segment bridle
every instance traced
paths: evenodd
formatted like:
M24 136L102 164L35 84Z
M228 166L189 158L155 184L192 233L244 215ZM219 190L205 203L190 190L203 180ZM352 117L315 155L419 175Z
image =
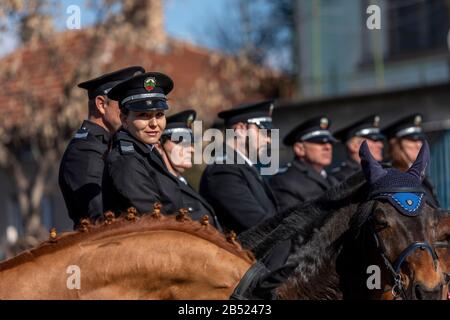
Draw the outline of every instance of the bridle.
M406 259L413 253L418 250L425 250L429 252L432 258L435 269L436 270L438 266L438 257L434 248L427 242L419 242L417 241L410 244L405 248L393 262L390 261L386 254L386 250L379 238L378 234L373 227L373 223L368 225L374 240L376 248L392 278L394 284L391 289L394 299L402 298L404 300L408 299L404 282L401 273L401 268ZM400 188L402 189L394 191L401 191L396 193L391 191L389 192L380 193L371 197L372 200L386 199L391 201L395 199L393 195L400 193L408 193L413 194L419 190L413 189ZM420 202L416 207L414 211L411 211L406 214L400 210L401 214L411 217L417 216L422 213L422 206ZM373 220L370 216L368 220ZM398 203L398 199L394 201Z
M433 264L437 270L438 257L434 249L431 245L426 242L414 242L407 246L398 256L393 263L389 259L386 254L386 251L376 232L371 225L372 232L375 242L376 247L387 269L392 277L394 284L391 289L392 294L395 299L400 297L405 300L408 299L406 292L405 286L401 274L401 267L405 260L414 252L419 249L428 251L433 259Z

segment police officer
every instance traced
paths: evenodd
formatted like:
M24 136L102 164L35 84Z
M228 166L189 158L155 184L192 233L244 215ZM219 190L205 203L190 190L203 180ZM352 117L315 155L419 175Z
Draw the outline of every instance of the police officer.
M278 211L276 199L267 181L263 179L255 165L259 162L257 155L270 144L271 140L269 131L272 127L272 119L273 101L264 101L257 103L243 105L234 109L224 111L218 114L219 118L223 119L226 128L234 133L236 137L228 137L224 150L224 154L216 154L215 163L207 166L202 176L200 186L200 193L213 207L224 229L234 231L238 234L258 224L264 220L274 216ZM274 288L280 285L285 278L280 279L275 270L283 267L289 253L291 245L290 240L286 240L274 247L257 265L263 265L264 269L268 271L268 275L258 281L257 289L259 296L272 293Z
M337 141L329 131L330 121L327 117L321 116L309 120L301 124L292 130L284 139L284 144L291 147L296 158L284 168L280 169L279 173L272 177L270 182L282 210L290 208L302 202L314 199L318 197L331 187L337 184L337 180L326 173L325 168L332 163L333 144Z
M182 182L167 169L160 151L160 139L166 127L166 118L165 113L168 109L167 96L172 90L174 85L172 79L164 74L156 72L150 72L133 77L117 85L108 93L108 97L119 102L122 127L113 138L112 148L105 165L103 188L103 197L105 209L119 214L131 207L135 207L140 214L152 213L155 203L161 203L163 214L175 214L179 209L188 208L183 200L183 191L180 187Z
M221 223L225 229L234 231L238 234L256 225L266 219L276 214L277 210L276 200L269 186L255 166L256 159L250 160L250 153L256 154L271 141L267 133L258 129L272 129L271 113L273 108L273 101L265 101L260 103L244 105L234 109L221 112L217 115L224 120L226 128L233 130L237 138L229 138L226 142L223 155L216 154L215 163L207 166L202 176L200 186L200 193L213 207Z
M87 90L88 96L88 120L84 121L69 144L62 158L59 171L59 184L68 210L69 216L73 221L75 228L81 219L89 217L94 218L100 216L103 212L101 187L105 153L107 152L110 135L116 131L120 125L119 108L116 102L111 100L106 97L107 92L117 83L130 77L137 73L145 72L144 68L136 66L119 70L79 84L78 87Z
M161 142L163 159L168 170L172 174L179 180L179 185L183 202L183 206L189 209L194 219L199 219L205 215L209 216L209 221L217 228L221 231L221 227L213 209L206 201L188 182L182 175L185 171L192 168L192 155L194 150L192 146L194 138L191 126L196 117L196 110L185 110L167 118L167 124L165 129L162 134Z
M416 159L426 137L422 127L423 117L421 114L413 114L399 120L383 129L383 132L387 137L389 144L389 153L390 163L393 167L405 172L409 169ZM439 207L439 203L435 191L435 189L429 180L426 177L423 182L423 186L427 194L428 199L434 206Z
M338 167L332 170L331 174L340 181L343 181L354 174L361 169L359 151L361 144L366 141L373 157L380 162L383 160L383 152L385 136L380 131L380 116L376 115L371 115L344 128L335 133L335 137L345 144L348 158Z

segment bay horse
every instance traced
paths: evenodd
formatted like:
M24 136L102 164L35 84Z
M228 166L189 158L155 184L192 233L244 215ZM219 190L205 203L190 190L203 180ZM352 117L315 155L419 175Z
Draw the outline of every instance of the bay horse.
M278 299L447 299L447 291L445 275L446 261L442 257L449 254L448 247L440 249L439 259L433 244L441 242L448 237L448 228L444 228L441 211L426 202L421 185L424 171L429 161L429 151L427 143L422 149L416 161L406 174L394 169L384 169L372 157L366 143L360 149L363 172L358 173L341 185L328 191L323 197L316 201L304 204L303 208L279 215L243 234L239 238L243 246L253 251L257 259L264 256L279 242L291 238L295 240L287 263L295 266L294 271L276 291ZM368 282L373 271L379 271L379 283L369 287ZM312 229L303 227L304 223L311 223L313 232L304 232Z
M251 253L241 248L232 235L227 238L208 223L206 218L199 222L190 220L185 211L181 211L177 216L162 216L157 205L153 214L139 217L134 209L129 209L125 216L115 219L110 212L104 221L91 226L85 219L82 232L73 232L59 236L53 232L50 240L37 247L0 264L0 299L122 299L228 299L244 274L253 264L255 260Z

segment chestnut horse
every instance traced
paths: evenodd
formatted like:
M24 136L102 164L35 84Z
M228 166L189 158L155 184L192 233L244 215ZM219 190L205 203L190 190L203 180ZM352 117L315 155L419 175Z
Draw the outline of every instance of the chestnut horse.
M206 218L200 222L190 220L183 211L177 216L161 216L158 211L151 215L137 217L134 210L129 210L128 216L114 219L109 212L107 220L90 226L84 221L84 232L74 232L58 236L53 233L49 241L30 251L25 252L0 264L0 299L168 299L228 299L245 273L254 263L254 257L238 245L233 237L226 237L208 224Z

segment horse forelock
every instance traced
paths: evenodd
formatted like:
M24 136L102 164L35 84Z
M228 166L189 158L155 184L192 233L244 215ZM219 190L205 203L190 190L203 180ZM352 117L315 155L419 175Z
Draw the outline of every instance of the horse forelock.
M36 258L44 255L51 254L86 241L102 240L119 236L130 233L140 233L148 231L177 231L187 233L210 242L252 264L256 260L251 252L242 248L239 243L219 232L215 227L187 218L180 219L176 215L162 216L156 218L150 215L142 215L131 221L126 214L123 214L112 223L107 224L103 221L98 221L90 225L85 232L77 231L64 233L54 239L43 242L35 248L25 251L10 259L0 263L0 272L31 261Z

